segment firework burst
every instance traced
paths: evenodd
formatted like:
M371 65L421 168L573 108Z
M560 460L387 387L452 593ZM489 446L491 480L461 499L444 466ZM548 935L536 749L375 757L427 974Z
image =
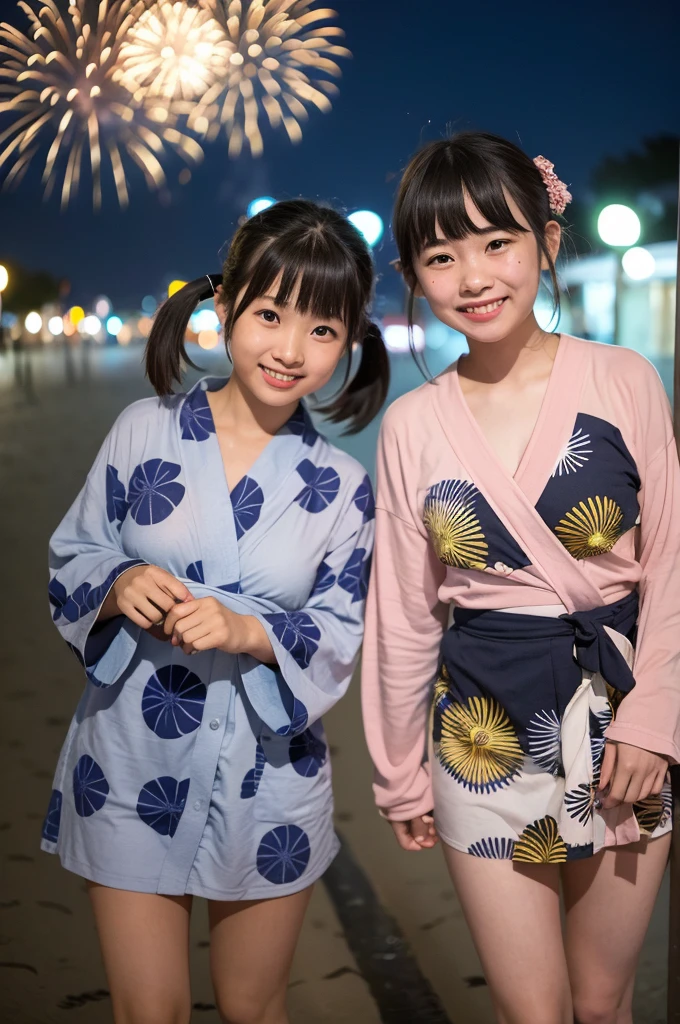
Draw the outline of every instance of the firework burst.
M330 97L338 93L337 85L329 79L340 77L341 71L334 58L351 56L350 50L333 42L345 34L340 27L318 24L336 17L336 12L327 8L311 10L314 0L201 0L201 5L222 28L231 48L226 79L212 85L188 116L188 126L209 140L214 139L223 125L229 137L230 156L239 156L245 140L254 156L262 154L263 144L259 121L260 111L264 111L272 128L283 126L292 142L298 142L302 136L301 122L307 119L309 106L314 106L323 112L331 110Z
M204 96L209 87L219 80L224 81L234 49L223 29L205 8L187 6L183 1L169 2L163 1L144 11L129 29L121 45L118 59L119 67L114 73L114 77L128 88L136 100L141 101L153 97L166 101L179 100L192 101Z
M43 174L46 198L60 179L62 207L66 207L78 188L85 150L89 151L95 209L101 205L101 179L103 158L108 155L120 205L128 205L128 190L123 155L127 154L141 169L150 188L162 186L166 178L160 161L169 147L188 160L199 160L203 153L197 141L178 131L169 110L144 98L134 99L120 79L119 53L125 37L149 7L149 0L103 0L91 7L86 0L74 0L63 15L53 0L20 0L18 5L28 17L31 26L27 34L6 23L0 24L0 112L13 114L12 124L0 134L0 172L5 165L11 165L4 184L18 183L43 144L50 141Z

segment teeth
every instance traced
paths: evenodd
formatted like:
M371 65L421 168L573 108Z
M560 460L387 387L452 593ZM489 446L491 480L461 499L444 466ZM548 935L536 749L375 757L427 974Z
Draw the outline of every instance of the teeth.
M273 377L275 379L285 382L291 382L297 379L296 375L288 375L279 373L270 369L266 367L263 367L269 376Z
M465 308L465 312L476 314L484 314L493 311L501 306L504 300L498 300L496 302L482 306L469 307Z

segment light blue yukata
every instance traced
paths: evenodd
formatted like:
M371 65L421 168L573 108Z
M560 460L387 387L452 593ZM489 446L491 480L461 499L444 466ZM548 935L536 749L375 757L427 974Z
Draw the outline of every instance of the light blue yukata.
M123 411L101 448L84 487L53 536L50 549L52 615L59 632L85 668L87 683L61 751L43 832L42 849L58 853L65 868L108 887L173 895L188 893L222 901L282 896L306 888L324 872L339 848L332 821L331 771L321 717L346 692L363 633L363 614L374 526L373 494L364 468L319 435L303 405L279 431L230 494L206 391L220 389L227 380L206 377L185 395L139 401ZM213 596L233 612L257 616L271 641L279 667L266 666L251 657L212 650L188 656L120 616L97 625L97 613L116 578L127 568L145 563L159 565L181 580L196 598Z

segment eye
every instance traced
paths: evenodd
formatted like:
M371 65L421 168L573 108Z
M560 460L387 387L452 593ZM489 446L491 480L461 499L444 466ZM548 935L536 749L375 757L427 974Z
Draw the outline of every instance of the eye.
M273 310L269 309L265 309L258 312L256 315L262 319L267 323L273 324L279 321L279 317L277 313Z
M502 251L509 245L511 240L507 239L493 239L489 244L487 248L492 252L498 252Z
M330 337L337 338L338 336L336 331L326 325L321 325L316 327L312 333L317 337L323 338Z
M430 258L427 262L427 266L437 265L442 266L446 265L450 262L453 262L453 258L447 254L441 253Z

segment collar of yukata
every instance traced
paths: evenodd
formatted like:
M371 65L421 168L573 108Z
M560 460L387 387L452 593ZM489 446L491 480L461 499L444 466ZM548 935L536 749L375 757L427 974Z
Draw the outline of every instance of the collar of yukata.
M299 405L287 422L283 424L278 433L290 433L300 435L304 443L309 445L313 444L318 433L305 403L301 400ZM207 391L213 392L219 390L225 386L229 380L229 376L205 376L197 381L185 395L185 400L193 405L198 397L199 399L201 394Z

